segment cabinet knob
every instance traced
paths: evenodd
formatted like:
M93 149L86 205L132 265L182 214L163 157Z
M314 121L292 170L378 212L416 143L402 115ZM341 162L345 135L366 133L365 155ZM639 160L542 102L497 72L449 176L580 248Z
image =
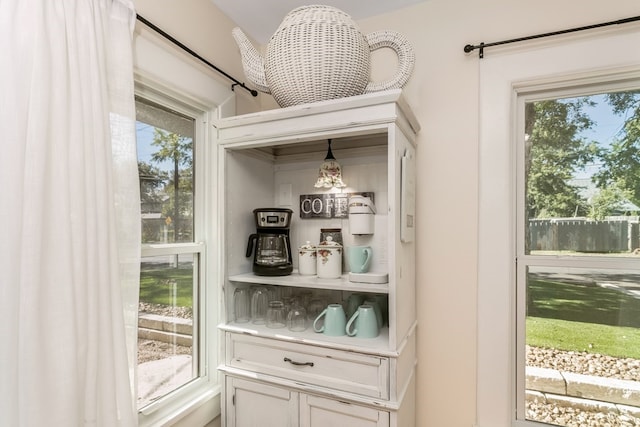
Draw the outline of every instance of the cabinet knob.
M284 359L284 362L288 362L296 366L308 366L313 367L315 363L311 362L298 362L286 357Z

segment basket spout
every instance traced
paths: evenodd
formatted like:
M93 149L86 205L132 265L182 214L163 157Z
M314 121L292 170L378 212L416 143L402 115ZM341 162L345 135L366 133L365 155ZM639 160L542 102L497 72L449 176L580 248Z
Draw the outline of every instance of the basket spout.
M232 34L239 47L241 55L243 69L247 78L256 88L258 90L265 93L271 93L268 84L267 86L264 63L264 59L250 41L241 29L237 27L232 30Z

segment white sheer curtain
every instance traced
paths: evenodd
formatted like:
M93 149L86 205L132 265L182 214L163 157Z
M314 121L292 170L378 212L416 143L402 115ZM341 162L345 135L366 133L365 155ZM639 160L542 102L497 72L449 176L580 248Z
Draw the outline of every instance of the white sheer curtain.
M139 193L135 144L135 115L133 95L132 34L135 16L132 0L1 0L0 9L0 199L0 426L136 426L132 373L135 359L139 257Z

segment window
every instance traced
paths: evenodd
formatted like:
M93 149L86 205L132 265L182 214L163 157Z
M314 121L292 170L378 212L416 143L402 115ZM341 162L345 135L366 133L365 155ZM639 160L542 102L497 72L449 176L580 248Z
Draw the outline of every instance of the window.
M545 425L527 418L524 411L526 392L525 372L526 312L526 284L528 279L535 305L542 303L541 294L536 294L534 275L543 275L552 267L564 268L566 274L577 274L584 279L602 269L606 273L630 273L626 260L615 257L563 255L544 255L533 252L526 253L521 239L525 236L524 190L524 161L524 154L515 150L519 146L524 150L525 120L525 103L594 95L600 93L633 91L640 87L640 56L627 54L619 47L640 43L640 33L637 29L615 29L587 31L578 37L559 37L522 44L504 50L494 49L480 61L480 105L478 261L477 427L529 427ZM568 260L567 266L553 263Z
M199 310L202 245L196 243L194 220L194 195L198 189L194 186L195 168L194 143L196 120L138 96L136 101L138 164L140 182L142 225L142 257L141 266L138 341L138 409L142 408L174 391L199 376Z
M638 256L640 245L640 189L638 185L640 140L637 124L640 119L640 90L559 97L546 93L520 96L519 103L524 131L518 141L518 211L517 254L518 336L523 338L517 348L518 374L519 378L518 419L541 422L559 426L599 425L638 425L639 399L633 398L640 388L640 267Z

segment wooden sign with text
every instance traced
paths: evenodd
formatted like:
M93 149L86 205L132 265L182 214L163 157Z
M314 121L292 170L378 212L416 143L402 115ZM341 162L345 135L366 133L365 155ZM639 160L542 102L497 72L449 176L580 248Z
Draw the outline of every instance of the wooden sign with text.
M320 194L300 195L300 219L321 218L348 218L348 211L349 198L354 195L361 195L370 198L374 203L374 192L358 192L354 193L338 193Z

